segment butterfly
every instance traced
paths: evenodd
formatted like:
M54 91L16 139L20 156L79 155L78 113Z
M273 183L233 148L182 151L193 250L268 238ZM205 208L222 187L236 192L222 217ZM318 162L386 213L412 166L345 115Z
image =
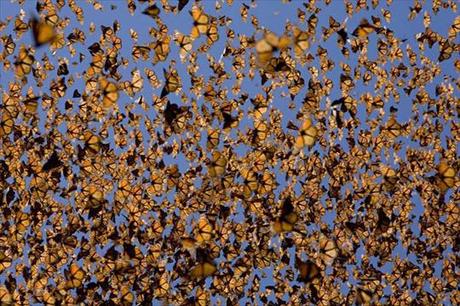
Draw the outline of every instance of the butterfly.
M102 103L105 108L108 108L114 106L119 98L118 87L115 83L111 82L104 78L100 78L99 83L102 93Z
M33 18L31 21L31 25L33 33L34 42L36 47L39 47L45 44L52 43L56 38L56 33L53 25L50 24L44 20L38 20L37 18Z
M299 271L299 275L297 280L302 282L309 283L320 277L320 269L316 264L309 260L305 261L305 262L301 260L298 258L296 258L296 266Z
M179 75L178 75L177 71L173 70L168 72L167 70L163 69L163 72L166 82L161 92L160 97L161 98L165 97L166 96L170 93L176 92L181 86L180 81Z
M217 272L217 268L215 264L211 258L209 256L208 252L202 249L197 249L197 264L190 270L189 274L192 279L202 279L212 275L216 273Z
M143 14L152 17L154 19L159 16L160 12L160 11L159 7L155 4L153 4L145 9L142 13Z
M369 23L370 22L366 19L362 19L360 22L360 24L358 26L352 33L353 36L361 38L365 38L372 33L378 29L377 27Z
M85 273L76 263L72 263L69 267L68 270L65 270L64 273L66 280L65 287L69 289L74 288L80 287L83 283L83 281L85 277Z
M299 218L295 210L290 197L287 197L282 203L280 216L276 218L273 224L273 228L276 233L288 232L292 231Z
M290 38L287 36L278 37L275 33L268 31L264 35L264 37L256 42L255 47L259 62L263 65L267 64L271 60L273 53L279 50L282 50L288 47L291 42Z
M211 240L213 233L213 227L206 217L202 216L199 220L197 226L197 232L195 238L197 243L202 244L207 242Z
M209 164L208 168L208 172L211 177L216 177L221 176L224 174L226 165L227 165L227 159L224 154L218 151L214 151L212 155L212 160Z
M190 35L192 39L194 39L198 38L201 34L206 34L210 26L210 17L205 13L204 12L202 8L196 5L195 4L190 12L193 20L193 27Z
M16 75L20 78L22 78L30 73L32 69L32 64L34 63L35 59L34 57L28 49L23 45L21 45L18 56L17 57L15 63L16 71Z
M437 182L438 186L442 193L446 192L449 188L452 188L455 184L456 176L456 172L454 168L450 166L447 162L443 161L439 164L437 171L438 171L437 178L438 176Z
M14 42L12 37L10 33L10 35L3 37L2 36L2 40L4 47L3 53L4 52L6 56L13 54L15 50L16 46L15 42Z
M294 27L293 29L293 33L294 51L295 55L299 57L300 56L308 49L310 44L309 45L310 36L307 32L301 31L298 27Z
M308 146L312 146L315 142L318 132L317 128L312 123L311 119L306 119L302 125L302 126L299 131L299 136L296 138L294 146L297 150L301 150L303 147Z
M325 235L321 233L319 239L319 245L321 252L320 257L324 262L325 264L330 265L332 264L334 260L338 255L338 249L336 244L334 240L328 239Z

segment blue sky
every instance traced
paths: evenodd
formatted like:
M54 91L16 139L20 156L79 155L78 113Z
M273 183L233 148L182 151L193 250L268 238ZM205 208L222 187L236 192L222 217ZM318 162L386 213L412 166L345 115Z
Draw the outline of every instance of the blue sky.
M120 69L124 80L131 78L130 73L135 67L143 73L145 67L152 68L161 79L163 67L167 69L169 61L153 65L149 62L131 61L131 50L132 42L129 36L129 28L135 29L139 35L138 45L147 45L151 40L147 28L156 26L152 18L138 13L146 6L139 5L135 15L131 16L126 8L126 1L101 1L105 8L101 11L96 11L84 1L76 1L83 9L85 16L85 23L81 25L67 6L58 14L62 16L69 16L71 20L70 26L65 29L66 37L74 27L82 29L86 34L86 46L76 44L77 54L81 52L87 55L84 62L76 66L68 66L71 72L83 73L91 58L87 51L88 46L99 39L101 25L111 26L116 18L120 23L122 28L118 34L124 41L121 56L130 59L129 67ZM280 0L257 1L257 7L249 9L249 15L255 15L262 26L278 34L282 34L287 20L298 25L297 8L305 9L299 0L285 5ZM407 18L412 1L395 1L391 6L392 22L388 24L381 16L383 25L394 31L396 37L408 40L401 45L404 53L407 44L417 51L416 34L423 31L423 11L431 11L431 4L428 0L421 13L409 23ZM341 71L339 61L347 62L353 69L357 62L352 52L348 60L344 58L337 46L335 33L327 42L323 42L318 34L311 48L310 54L315 54L319 45L328 50L329 57L335 61L335 69L326 75L334 81L334 86L329 99L334 100L340 98L340 90L338 84ZM233 18L232 28L239 34L253 35L253 28L248 17L248 23L241 23L239 13L242 2L236 0L233 6L224 5L223 9L216 13L213 1L203 1L204 9L207 13L215 16L226 15ZM283 114L283 127L290 120L297 123L296 114L308 89L304 88L294 100L297 106L294 110L287 108L291 98L281 96L282 90L276 90L272 107L278 108ZM383 123L388 118L390 106L398 107L397 118L400 123L406 123L413 119L412 100L415 96L415 91L409 97L399 88L401 100L397 102L390 100L384 107L385 113ZM168 27L170 35L176 30L188 34L192 21L188 12L191 6L190 2L179 15L161 13L162 20ZM319 18L318 33L322 26L328 27L328 17L331 16L341 23L346 18L341 1L335 1L326 8L321 0ZM441 10L436 16L432 16L431 28L445 36L456 15L449 10ZM426 88L433 97L436 84L440 83L445 75L458 76L451 60L440 63L442 73ZM178 48L175 43L171 43L170 57L176 57L177 67L183 82L183 90L187 92L191 84L186 71L186 65L181 63L177 56ZM418 220L423 213L424 207L416 191L412 192L414 223L410 226L415 234L418 229ZM15 17L19 12L20 7L15 3L5 0L0 0L0 19L5 20L7 16ZM252 80L245 78L241 88L252 97L263 92L259 76ZM58 57L66 57L73 61L77 61L77 57L72 59L66 48L59 49L53 57L45 46L37 50L35 57L39 60L45 52L49 55L56 65ZM370 20L371 16L368 11L362 10L346 21L346 28L350 34L364 17ZM166 155L164 160L167 165L177 163L181 171L186 171L190 166L183 155L179 154L176 158ZM222 28L220 32L221 38L208 52L217 59L225 48L225 32ZM142 95L147 101L151 101L152 94L159 96L162 87L153 90L145 79L143 91L136 95L135 99ZM374 80L366 87L360 80L351 94L356 98L366 92L374 93ZM63 110L65 99L71 99L74 88L82 92L84 85L83 79L76 79L75 84L67 90L67 95L58 103ZM212 74L206 59L206 53L198 56L199 72L207 77ZM402 136L403 150L396 154L405 161L405 152L409 147L419 148L419 144ZM0 78L2 89L7 88L10 81L14 80L14 73L10 71L2 71ZM147 114L138 106L134 111L142 116L144 120L151 120L158 115L153 108ZM27 1L23 8L26 13L26 21L30 16L31 12L35 12L35 1ZM30 32L24 34L21 40L16 42L17 50L20 44L32 45L32 37ZM364 106L358 106L358 117L362 119L361 129L367 129L363 120L368 119ZM369 58L376 55L375 47L377 39L375 35L370 35ZM324 221L332 228L336 213L334 209L327 212ZM122 93L118 103L122 111L124 105L133 103L133 99ZM439 52L436 45L431 51L426 46L425 55L436 61ZM41 110L39 127L40 133L47 134L44 125L47 114ZM277 179L279 184L278 193L287 185L283 173L277 172ZM408 256L401 243L393 252L402 257ZM269 267L267 276L262 278L262 284L266 285L272 282L270 276L274 269ZM233 149L239 154L244 155L250 148L241 145ZM244 129L252 127L252 121L244 119L239 128ZM96 31L93 35L87 31L91 20L96 24ZM34 92L47 91L50 79L49 77L42 89L34 87ZM383 157L382 161L392 166L396 166L394 159ZM320 146L316 145L309 150L319 152L321 157L325 155ZM14 19L2 34L12 33ZM170 95L170 101L181 104L179 96ZM309 78L305 68L300 68L307 85ZM443 130L443 135L450 135L448 123L440 121L448 127ZM150 138L146 129L141 123L141 129L146 139ZM384 0L374 12L379 13L381 8L387 8ZM224 58L225 67L231 67L231 58ZM409 260L416 265L416 256L409 256ZM383 272L391 272L391 266L384 266ZM115 4L118 8L114 11L110 11L110 4ZM322 98L321 107L326 107L326 99ZM374 118L379 114L375 111L369 117ZM116 147L113 139L109 139L112 147ZM346 140L339 143L346 149ZM319 68L317 59L312 63ZM169 194L168 199L172 200L174 194ZM239 214L241 219L243 209L239 209ZM152 144L145 140L146 147ZM116 149L116 153L121 153L122 149ZM97 131L99 122L94 124ZM418 122L414 125L419 126L423 122ZM457 87L454 94L459 95ZM23 89L23 94L27 90L28 86ZM197 103L203 103L202 97ZM457 145L457 157L460 150ZM445 197L450 198L451 191ZM231 80L224 85L231 85ZM5 275L0 275L1 282ZM263 273L257 270L254 274ZM323 183L327 184L327 176ZM214 301L220 297L212 297ZM301 24L302 29L307 25Z

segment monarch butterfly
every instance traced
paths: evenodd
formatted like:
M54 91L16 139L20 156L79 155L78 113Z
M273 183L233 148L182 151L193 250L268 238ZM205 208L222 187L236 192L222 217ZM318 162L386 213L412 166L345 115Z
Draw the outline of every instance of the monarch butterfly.
M18 16L15 20L14 31L15 31L18 38L19 38L27 31L29 27L27 23L26 23L21 19Z
M367 19L362 19L359 25L352 33L353 36L360 38L367 38L368 35L377 30L377 26L376 28L373 24L372 26Z
M161 194L162 194L164 186L164 179L161 173L162 172L155 172L153 173L152 173L150 178L151 184L150 188L148 188L148 191L153 194L157 196Z
M80 287L83 283L83 279L85 278L85 274L83 270L75 263L72 263L69 268L69 269L64 271L65 276L66 280L65 287L69 289L72 288L76 288Z
M339 108L341 112L345 112L350 110L353 106L353 98L349 96L346 96L339 99L333 101L331 105L332 108Z
M311 90L307 91L307 92L303 102L303 106L306 110L311 111L316 110L319 106L320 100L315 92Z
M283 202L281 208L281 213L279 217L275 219L273 224L273 228L276 233L280 233L293 231L295 225L298 220L298 216L295 210L290 197L288 196Z
M11 33L10 35L2 37L3 47L4 45L4 51L5 57L10 55L14 53L16 46L16 45L12 38Z
M222 114L224 120L223 124L223 128L224 132L229 132L230 129L235 128L238 126L239 122L239 117L237 116L232 116L230 113L224 112Z
M305 120L301 128L300 127L299 135L296 139L294 146L297 150L301 150L303 147L308 146L312 146L314 143L316 139L318 133L317 129L312 123L311 119L306 119L308 120Z
M88 47L88 49L91 55L93 56L97 54L103 55L104 52L101 47L99 43L97 42L94 43Z
M164 86L160 95L160 99L166 96L170 93L176 92L181 86L181 83L180 78L177 71L175 70L169 71L169 72L164 69L163 68L163 72L166 82L165 86Z
M56 40L56 33L53 25L52 25L48 22L44 20L39 20L35 18L34 17L31 21L31 25L33 33L34 42L36 47L39 47L45 44L51 43L55 38Z
M391 12L388 10L382 8L381 11L382 14L386 22L389 23L391 22Z
M67 38L71 45L77 42L84 44L86 39L85 34L83 31L77 28L75 28L67 37Z
M10 252L7 250L5 251L0 251L0 271L2 272L6 269L7 269L11 266L12 260ZM1 298L0 296L0 300L1 302Z
M64 164L61 162L59 157L56 151L54 151L47 161L45 163L42 168L43 171L49 171L55 168L57 168Z
M61 48L66 44L64 35L61 33L57 33L55 37L50 43L50 49L53 51ZM72 55L74 55L73 53Z
M146 68L144 68L144 72L147 77L151 86L155 88L159 88L161 86L161 82L160 81L153 70Z
M267 110L267 106L260 106L255 108L254 109L252 113L252 114L255 120L261 120L263 116L266 112Z
M454 46L455 45L451 44L447 39L444 43L440 44L440 53L438 57L438 60L441 62L450 59L454 50ZM457 47L455 46L456 47L455 51L459 51Z
M277 183L273 173L271 171L265 170L261 176L259 178L259 187L257 191L258 194L263 195L264 195L270 192L276 188Z
M320 63L320 67L322 72L324 73L328 71L330 71L334 69L334 61L333 61L329 59L325 60L322 60Z
M414 7L409 7L410 11L409 13L408 20L413 20L422 9L422 3L418 1L416 1Z
M128 94L128 96L132 97L141 90L142 90L143 86L143 79L141 75L139 70L136 69L131 72L132 76L132 80L131 82L127 81L123 82L123 87L124 91Z
M454 21L453 23L449 29L448 34L448 38L453 41L454 41L458 33L459 35L460 31L460 16L457 16Z
M19 211L16 215L15 219L16 231L21 234L25 232L31 223L31 222L29 214Z
M367 289L366 289L359 287L357 288L356 299L356 303L359 305L370 305L373 298L373 292Z
M167 187L170 189L177 186L180 176L181 178L181 174L177 165L177 163L166 168L167 178Z
M59 76L64 75L68 75L69 73L68 67L66 63L64 62L63 62L58 66L57 75Z
M175 43L179 46L180 50L179 49L179 54L182 60L184 60L187 54L189 54L193 47L192 42L192 38L179 32L176 32L174 37Z
M214 21L212 22L211 22L207 31L206 32L207 40L208 44L212 44L219 40L219 35L217 26Z
M266 153L264 151L256 150L251 156L253 159L253 165L256 171L261 171L265 169L265 167L268 158Z
M418 42L424 43L426 40L428 43L429 48L433 48L432 47L435 43L439 41L439 34L435 32L430 28L426 28L425 32L417 34L416 37Z
M233 274L228 283L226 283L233 294L241 294L244 292L244 288L248 279L249 274L248 271L248 267L244 265L233 266Z
M190 12L193 20L193 27L191 31L191 35L192 39L196 39L197 38L202 34L206 34L209 28L210 20L209 16L203 12L203 9L196 5L195 4Z
M300 258L296 258L296 266L299 271L299 275L297 280L302 282L309 283L313 282L314 280L319 278L320 276L320 269L316 264L309 260L305 262L301 261Z
M329 239L323 234L321 233L319 238L320 256L324 263L328 265L331 265L334 260L338 255L338 249L336 244L333 240Z
M297 27L293 27L293 34L294 40L293 38L294 46L294 52L297 57L299 57L309 48L309 44L310 34L306 32L302 31Z
M446 192L447 190L451 188L455 185L456 173L455 169L447 164L447 162L443 161L439 164L437 171L438 169L438 183L437 183L442 193Z
M167 35L163 35L160 39L158 39L156 43L151 45L151 47L154 51L154 55L153 62L155 64L159 62L162 62L166 60L170 52L170 42L171 38Z
M262 86L268 79L269 75L272 75L278 72L288 72L288 78L292 77L293 73L290 73L291 68L289 67L284 59L280 57L272 57L269 62L265 65L264 69L266 73L262 76Z
M160 12L160 11L159 7L155 4L153 4L145 9L142 13L143 14L152 17L154 19L159 16Z
M244 180L243 184L243 193L246 199L250 197L252 192L258 190L259 186L258 178L256 173L251 169L248 169L244 168L240 170L241 176L242 176Z
M122 285L119 295L120 295L120 298L113 299L112 301L122 302L120 303L123 305L131 305L134 299L134 295L129 287L125 285Z
M85 148L89 150L89 151L93 153L97 153L100 150L101 146L101 141L100 137L94 134L90 131L85 131L83 137L84 142L85 140Z
M300 91L304 88L305 80L301 77L301 73L297 70L292 70L287 72L286 77L289 83L288 84L288 88L291 100L294 101L295 98Z
M103 58L104 58L103 54L101 53L95 53L92 58L92 62L90 63L90 67L88 68L86 72L86 76L87 78L91 78L97 74L101 73L104 66Z
M254 252L253 255L254 266L258 268L259 269L263 269L271 265L271 261L275 258L273 258L274 252L269 251L268 248L263 248L259 250L261 251Z
M142 190L139 185L134 185L127 179L121 179L118 184L118 189L115 195L116 199L121 202L125 201L126 200L131 197L133 201L140 201L140 200L142 196Z
M30 73L32 68L32 64L34 63L35 59L33 55L30 52L24 45L21 45L19 52L19 53L14 64L15 64L16 70L16 75L20 78L22 78Z
M199 220L197 226L197 232L195 238L197 242L201 244L210 241L212 237L213 233L213 227L206 217L202 216Z
M324 27L322 27L322 35L323 41L327 41L332 34L338 30L334 28L336 28L340 26L340 22L339 24L331 15L329 18L329 26L328 28Z
M13 298L8 289L3 285L1 286L0 287L0 301L2 304L9 305L13 305Z
M102 91L102 98L103 96L102 103L104 108L109 108L115 105L119 97L118 88L118 86L114 83L109 81L105 78L100 78L99 83L99 85Z
M209 150L214 148L217 147L220 141L219 139L220 137L220 131L217 129L210 129L212 128L208 129L207 143L207 147Z
M280 38L272 32L266 32L261 40L256 42L255 47L257 54L259 62L263 65L267 64L272 59L273 53L279 50L282 50L289 46L290 42L290 38L287 36L283 36Z
M224 175L226 164L227 166L227 159L224 154L218 151L214 151L212 155L212 160L209 165L208 168L208 172L211 177L215 177Z
M170 281L168 278L168 274L167 272L163 272L160 277L158 281L157 280L157 284L155 287L154 292L155 296L161 297L165 297L168 296L170 289Z
M66 93L67 87L65 81L66 80L62 77L60 77L60 78L52 80L50 85L50 89L52 97L55 98L63 98Z
M309 18L307 22L308 22L309 31L310 33L314 33L316 28L318 24L319 19L318 18L316 15L317 14L311 14Z
M340 88L344 93L348 93L354 88L354 84L352 78L349 76L342 74L340 76Z
M190 272L190 276L194 279L202 279L212 275L217 271L217 267L209 256L205 251L201 249L197 249L197 258L198 264L193 267Z
M391 218L388 217L382 208L379 208L377 211L377 216L378 218L377 222L376 233L379 234L386 233L391 223Z
M14 123L14 119L9 112L6 111L2 113L0 124L0 137L2 137L8 135L13 131Z
M392 137L397 137L402 134L401 133L402 126L396 120L393 115L392 117L390 117L386 126L386 129Z
M150 47L146 46L144 46L134 45L132 51L132 56L135 61L140 59L141 58L145 61L149 59L150 53Z
M269 128L266 122L262 119L263 120L256 120L255 124L254 122L254 127L255 129L253 139L253 143L260 143L264 141L265 141L268 136L269 132Z
M188 111L188 107L180 107L176 104L175 103L171 103L168 101L163 113L166 125L169 127L174 129L176 127L175 131L176 130L180 130L183 126L186 122L178 123L178 121L183 120L185 120L185 118L182 114ZM181 119L179 118L184 117Z

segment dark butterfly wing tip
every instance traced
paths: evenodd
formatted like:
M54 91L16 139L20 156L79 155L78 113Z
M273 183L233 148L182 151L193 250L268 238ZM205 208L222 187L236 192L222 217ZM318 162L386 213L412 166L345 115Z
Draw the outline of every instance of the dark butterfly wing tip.
M163 88L161 93L160 96L161 99L168 95L169 92L168 92L166 88Z
M261 85L264 85L267 81L268 79L265 75L264 73L261 78Z
M179 0L178 6L178 10L179 12L188 4L189 0Z

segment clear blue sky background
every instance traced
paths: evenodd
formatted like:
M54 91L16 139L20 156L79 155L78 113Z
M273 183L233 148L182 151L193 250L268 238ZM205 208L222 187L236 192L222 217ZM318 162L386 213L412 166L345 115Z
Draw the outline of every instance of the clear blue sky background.
M136 67L143 73L144 67L149 67L162 79L162 69L167 67L170 60L152 66L151 62L131 61L132 42L129 36L129 28L135 29L139 35L138 45L147 45L151 40L147 27L156 27L155 22L147 16L139 14L146 6L139 4L135 15L131 16L127 10L125 1L101 1L104 6L104 11L96 11L84 1L76 1L82 7L85 15L85 24L81 25L66 5L58 15L71 17L71 25L65 29L65 37L77 26L86 33L86 45L76 44L76 51L88 55L83 63L75 67L70 65L70 72L83 74L91 59L86 47L99 40L100 25L111 26L116 18L121 23L121 29L118 34L123 40L122 56L131 60L127 69L120 68L124 79L131 79L130 71ZM319 14L318 35L310 53L316 54L316 48L320 45L328 50L329 55L335 62L335 69L327 74L335 82L330 99L334 100L340 96L338 84L340 73L339 61L348 62L352 68L356 65L356 60L351 52L349 61L344 58L337 47L335 33L327 42L323 42L319 34L322 26L328 27L328 17L332 16L341 23L346 18L342 1L334 1L326 8L320 0L319 6L322 10ZM287 19L297 25L297 8L304 9L300 0L285 5L279 0L257 1L257 7L249 9L249 15L256 15L262 26L279 34L283 33ZM417 50L416 34L423 31L423 11L413 21L408 22L407 18L412 1L394 1L390 9L393 21L388 25L379 13L381 8L387 8L384 0L372 14L378 14L383 24L394 31L396 37L407 40L402 46L404 52L405 44L410 44L413 50ZM248 17L248 23L241 23L239 12L242 2L237 1L230 7L225 4L221 11L216 12L214 8L215 1L203 1L205 12L215 16L227 15L233 19L232 27L237 34L253 35L253 28ZM170 35L175 30L188 34L192 25L192 21L188 12L192 2L178 15L161 13L162 20L168 26ZM441 10L435 17L432 13L430 1L426 1L423 10L428 10L432 16L431 28L445 36L455 16L451 11ZM298 107L294 110L288 109L289 97L280 97L280 89L276 93L273 106L282 110L284 116L283 123L285 127L289 119L296 123L295 115L306 93L306 88L294 99ZM388 117L390 106L398 106L398 120L402 123L406 122L412 117L412 103L415 93L409 97L400 89L401 100L397 105L392 101L384 106ZM169 59L174 58L183 81L183 87L185 91L191 86L185 65L180 62L177 55L177 46L172 41ZM0 19L5 20L7 16L15 17L19 12L19 6L6 0L0 0ZM243 83L242 90L248 92L250 97L263 92L260 83L260 79L257 75L253 82L246 78ZM443 75L448 74L453 76L457 75L451 61L441 62L442 74L427 89L433 96L435 84L440 83ZM71 62L79 59L71 59L66 48L59 49L53 58L48 49L44 47L37 50L36 58L40 60L43 54L47 52L57 68L57 57L68 57ZM363 16L371 20L369 11L363 10L348 20L347 27L349 34L353 31ZM217 60L224 48L225 40L225 33L222 28L220 32L221 39L211 48L210 52ZM136 97L143 95L150 103L152 94L159 95L162 88L152 89L145 78L144 88ZM67 96L60 100L60 109L64 109L64 101L71 98L74 88L82 92L84 87L83 81L76 79L75 84L67 90ZM184 157L180 155L177 159L166 155L165 163L178 163L182 171L187 170L189 166ZM424 211L418 194L414 192L413 197L415 222ZM359 81L352 95L357 98L366 91L373 93L373 81L366 87ZM212 73L208 66L205 54L200 54L198 62L201 68L199 72L209 77ZM9 82L14 79L14 73L2 71L0 77L2 87L7 88ZM35 1L27 1L23 9L27 13L26 21L35 10ZM25 33L20 41L16 41L17 51L21 43L32 45L31 33ZM371 35L369 51L370 56L375 55L376 35ZM151 120L157 115L153 109L147 115L138 107L137 112L145 116L143 120ZM439 53L436 45L432 50L426 49L425 54L435 60ZM132 99L122 93L119 102L120 106L132 103ZM46 114L41 111L40 132L45 133L44 126ZM335 212L329 211L325 221L332 226ZM400 245L394 251L400 256L406 256L406 250ZM279 190L285 187L284 175L278 175ZM90 35L88 28L92 20L96 25L96 32ZM2 34L13 33L14 19ZM364 107L359 107L358 117L365 118L366 114ZM245 153L249 148L240 145L236 150L241 154ZM267 276L262 283L266 285L271 282L269 268ZM173 95L169 98L174 102L181 104L179 97ZM48 79L42 89L46 93L51 78ZM419 232L416 221L411 228L415 233ZM418 145L405 139L406 147ZM230 69L231 61L224 58L225 66ZM306 83L308 83L308 74L301 68ZM246 119L242 124L243 129L251 124ZM149 145L147 131L143 128L146 138L145 146ZM110 11L110 4L115 4L118 8L114 11ZM321 148L317 145L311 150L317 150L323 155ZM384 266L385 273L391 271L391 266ZM395 166L394 160L387 160L388 164ZM416 259L412 254L411 261L417 265ZM325 108L325 98L321 105ZM317 59L314 64L319 68ZM34 92L38 94L38 89L34 88ZM24 87L23 94L28 89ZM446 128L445 133L450 133ZM445 254L452 251L446 250Z

